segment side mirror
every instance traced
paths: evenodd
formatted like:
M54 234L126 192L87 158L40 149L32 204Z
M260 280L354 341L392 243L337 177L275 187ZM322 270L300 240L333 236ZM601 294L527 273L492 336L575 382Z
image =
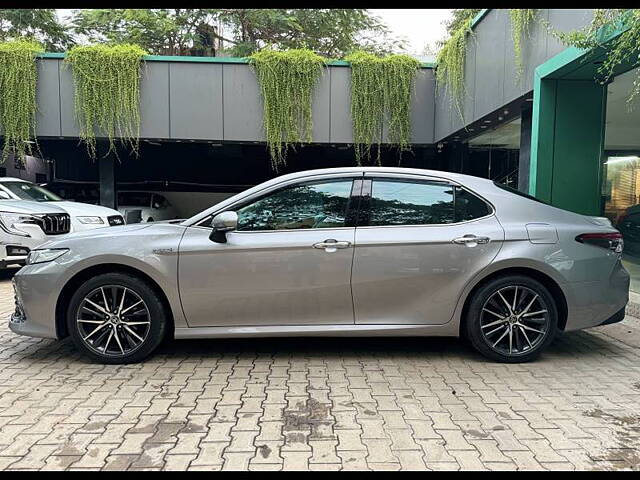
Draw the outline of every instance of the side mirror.
M8 193L5 192L0 190L0 200L10 200L11 198Z
M211 223L212 231L209 238L213 241L219 243L227 243L226 233L237 229L238 217L237 213L233 211L225 211L214 216Z

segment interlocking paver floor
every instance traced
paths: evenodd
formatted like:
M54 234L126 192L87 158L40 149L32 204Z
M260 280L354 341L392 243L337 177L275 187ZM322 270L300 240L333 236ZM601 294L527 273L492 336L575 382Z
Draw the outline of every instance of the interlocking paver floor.
M110 367L89 362L77 353L68 339L61 342L20 337L9 331L5 321L13 307L9 273L0 275L0 470L36 469L298 470L549 469L640 469L640 320L628 316L623 323L561 336L538 362L509 366L488 362L455 339L384 339L273 339L178 341L167 344L143 364Z

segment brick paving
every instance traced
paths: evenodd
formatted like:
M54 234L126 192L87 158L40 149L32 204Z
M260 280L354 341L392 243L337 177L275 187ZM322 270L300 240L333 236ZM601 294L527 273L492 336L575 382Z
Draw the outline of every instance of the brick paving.
M9 273L0 274L0 470L518 470L640 470L640 320L628 316L621 324L562 335L538 362L518 365L505 365L488 362L455 339L430 338L322 339L274 339L175 341L166 345L145 363L125 366L106 366L89 362L78 354L69 340L61 342L20 337L10 332L5 321L13 307Z

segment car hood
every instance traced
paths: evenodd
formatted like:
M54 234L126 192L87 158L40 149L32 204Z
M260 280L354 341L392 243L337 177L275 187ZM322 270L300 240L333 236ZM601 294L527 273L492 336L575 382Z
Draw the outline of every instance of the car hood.
M62 209L68 213L73 217L82 216L95 216L106 217L114 215L121 215L119 212L113 209L103 206L77 202L67 201L56 201L54 202L43 202L49 205L54 205Z
M47 202L39 202L27 200L0 200L0 211L23 214L36 214L59 213L63 213L66 211L53 203ZM63 201L58 203L64 203Z

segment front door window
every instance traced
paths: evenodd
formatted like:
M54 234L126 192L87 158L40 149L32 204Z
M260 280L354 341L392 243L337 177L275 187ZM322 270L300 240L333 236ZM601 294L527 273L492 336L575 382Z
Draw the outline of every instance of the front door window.
M238 217L238 231L258 231L344 227L345 223L347 207L351 191L352 179L347 180L327 181L320 183L306 183L283 188L236 210Z

